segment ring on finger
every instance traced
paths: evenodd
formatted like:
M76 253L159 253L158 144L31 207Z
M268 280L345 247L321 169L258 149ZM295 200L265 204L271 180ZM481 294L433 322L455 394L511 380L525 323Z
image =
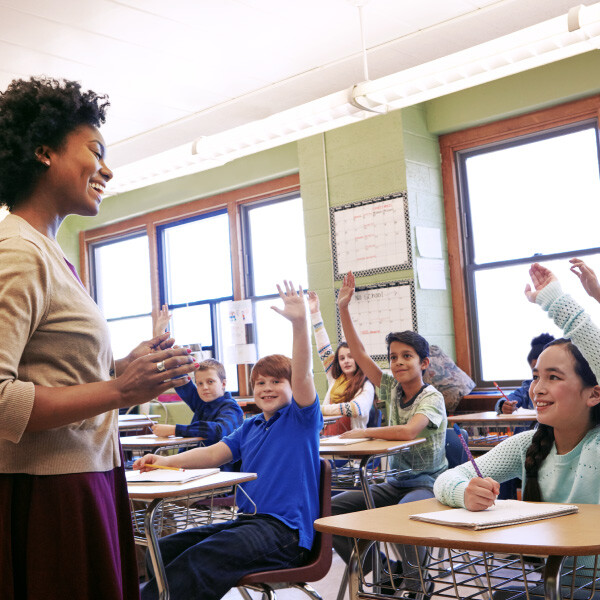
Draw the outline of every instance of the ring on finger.
M158 372L162 372L166 371L165 361L163 360L158 362L157 361L156 367Z

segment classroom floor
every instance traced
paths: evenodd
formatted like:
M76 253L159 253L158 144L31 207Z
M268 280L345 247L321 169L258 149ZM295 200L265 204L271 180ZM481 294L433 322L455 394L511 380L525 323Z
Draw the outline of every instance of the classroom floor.
M334 551L333 556L332 565L329 572L326 577L319 581L311 584L318 593L322 596L323 600L336 600L341 579L344 571L345 565L340 557ZM308 596L299 590L290 589L276 591L278 600L308 600ZM222 598L225 600L240 600L241 596L237 590L232 590ZM251 596L257 599L262 598L260 593L250 592Z

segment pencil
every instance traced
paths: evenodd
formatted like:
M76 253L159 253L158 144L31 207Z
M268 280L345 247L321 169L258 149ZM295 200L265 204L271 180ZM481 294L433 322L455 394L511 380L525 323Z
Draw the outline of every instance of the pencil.
M505 400L510 402L509 398L507 397L503 391L496 382L492 382L504 398Z
M461 432L460 428L458 424L454 424L454 430L457 434L462 444L468 458L471 462L478 477L483 478L483 477L478 467L472 454L469 449Z
M160 465L159 465L152 463L151 464L147 464L143 466L159 469L169 470L180 471L185 471L185 469L183 468L179 468Z

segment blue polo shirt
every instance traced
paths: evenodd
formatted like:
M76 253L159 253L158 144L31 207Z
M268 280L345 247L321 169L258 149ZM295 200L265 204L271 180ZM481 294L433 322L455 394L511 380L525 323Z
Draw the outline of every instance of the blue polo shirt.
M259 475L256 480L243 484L244 489L256 504L258 513L271 515L299 532L299 546L311 550L314 534L313 522L319 517L319 483L320 479L319 436L323 423L318 395L312 405L301 409L292 397L291 403L277 411L267 422L262 414L246 419L241 427L221 440L231 449L234 461L242 459L242 472L255 472ZM254 513L254 506L241 492L237 497L239 509L245 513Z

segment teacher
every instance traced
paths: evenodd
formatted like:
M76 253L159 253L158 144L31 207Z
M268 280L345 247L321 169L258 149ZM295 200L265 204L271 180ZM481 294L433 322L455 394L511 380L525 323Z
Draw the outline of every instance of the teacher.
M191 372L196 368L185 349L174 348L168 333L138 345L125 359L113 361L106 322L54 238L64 218L70 214L96 216L106 185L113 175L105 163L105 142L97 127L104 122L108 98L82 89L78 82L40 78L13 81L0 96L0 202L11 212L0 224L0 597L4 600L135 599L139 597L132 528L117 426L117 409L145 402L171 387L170 379Z

